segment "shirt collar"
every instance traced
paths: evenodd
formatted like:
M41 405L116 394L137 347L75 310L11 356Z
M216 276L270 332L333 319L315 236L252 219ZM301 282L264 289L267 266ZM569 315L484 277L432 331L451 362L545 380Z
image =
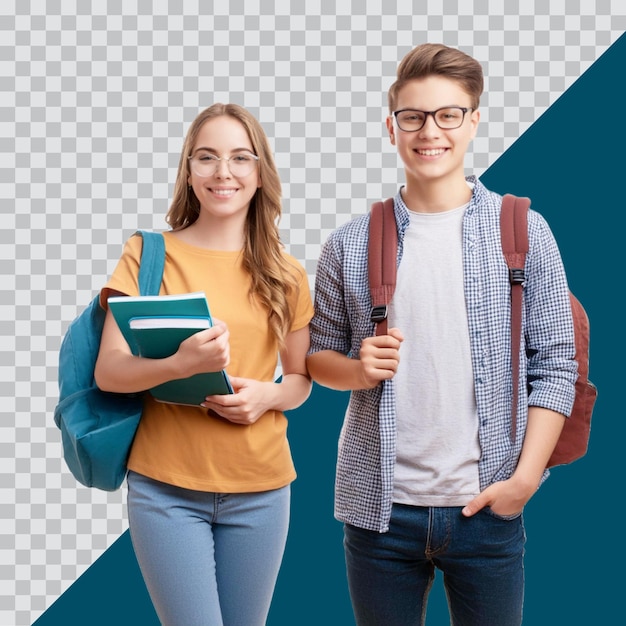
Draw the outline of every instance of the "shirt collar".
M410 213L408 208L404 202L402 196L401 191L404 185L401 185L395 197L394 206L396 221L399 226L399 232L403 234L408 226L410 221ZM470 175L466 177L467 183L473 188L472 195L466 213L471 214L480 203L480 199L486 191L485 188L475 175Z

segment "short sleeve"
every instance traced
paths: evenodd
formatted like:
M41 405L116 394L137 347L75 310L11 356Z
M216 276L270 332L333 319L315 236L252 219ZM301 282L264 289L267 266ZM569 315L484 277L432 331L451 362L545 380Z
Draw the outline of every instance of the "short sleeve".
M100 293L100 303L103 308L107 310L107 301L110 296L116 293L132 296L139 295L138 277L142 245L142 237L135 235L128 239L125 243L122 254L118 262L116 267L108 281L102 289Z

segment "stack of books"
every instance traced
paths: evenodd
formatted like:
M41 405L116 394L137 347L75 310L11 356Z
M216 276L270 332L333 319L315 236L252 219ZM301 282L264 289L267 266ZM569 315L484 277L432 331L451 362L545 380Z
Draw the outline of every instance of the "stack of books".
M134 354L146 358L157 359L169 357L177 351L182 341L202 330L209 328L213 325L207 300L203 291L177 295L151 296L117 296L108 298L108 305L122 333ZM176 379L159 385L149 390L152 396L160 402L198 406L204 401L206 396L234 393L225 370L215 372L200 373L184 379Z

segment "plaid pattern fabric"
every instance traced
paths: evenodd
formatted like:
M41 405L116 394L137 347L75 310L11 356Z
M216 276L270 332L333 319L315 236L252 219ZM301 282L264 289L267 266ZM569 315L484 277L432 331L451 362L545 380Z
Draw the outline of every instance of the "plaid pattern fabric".
M512 396L510 334L510 289L507 268L501 250L499 224L501 196L488 190L473 176L467 180L474 185L473 195L463 219L463 247L464 281L482 456L478 466L481 489L496 481L507 479L515 469L520 452L527 421L526 405L540 406L568 415L572 407L577 369L574 359L574 338L566 277L556 242L545 220L535 211L529 211L529 253L527 257L523 320L526 357L520 356L520 398L515 443L510 438ZM335 516L341 521L380 532L386 531L391 513L396 441L395 402L396 391L393 379L373 389L352 391L340 438L336 480ZM311 324L311 353L329 349L357 358L362 340L374 333L374 326L370 319L371 303L367 279L367 248L369 217L367 213L334 230L324 244L317 269L315 287L315 315ZM409 222L408 211L399 192L395 198L395 212L399 230L398 263L402 258L404 234Z

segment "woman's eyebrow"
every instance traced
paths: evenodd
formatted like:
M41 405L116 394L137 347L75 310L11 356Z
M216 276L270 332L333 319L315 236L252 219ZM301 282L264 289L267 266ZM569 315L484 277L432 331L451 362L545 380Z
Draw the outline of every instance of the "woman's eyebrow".
M201 151L212 152L210 153L218 154L218 151L216 149L209 147L199 147L194 150L194 153ZM242 152L246 152L253 153L253 150L250 148L241 147L239 148L235 148L229 152L232 152L230 153Z

